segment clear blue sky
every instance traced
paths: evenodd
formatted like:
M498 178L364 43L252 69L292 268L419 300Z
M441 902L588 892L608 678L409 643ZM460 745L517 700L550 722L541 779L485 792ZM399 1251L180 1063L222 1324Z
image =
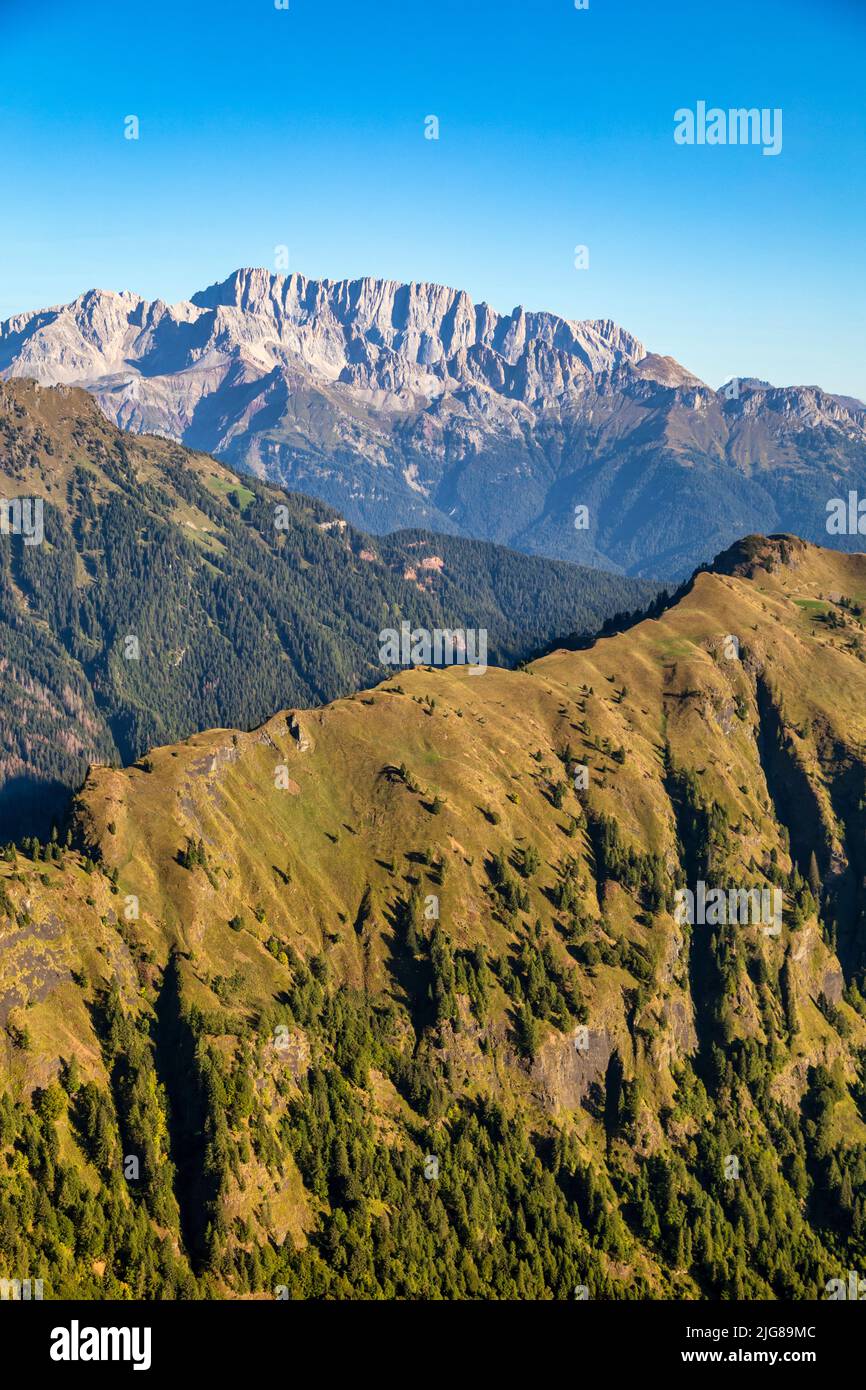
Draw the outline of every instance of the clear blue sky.
M611 317L716 385L734 373L866 396L864 259L866 211L866 0L679 0L595 0L582 12L569 0L292 0L286 12L266 0L148 0L148 4L0 0L0 316L62 302L95 285L177 300L245 265L273 265L275 244L288 244L292 270L335 278L366 274L453 284L505 311L519 303L576 317ZM702 100L711 105L783 108L783 150L775 159L752 147L681 147L673 143L674 110ZM123 139L123 119L133 113L141 120L138 142ZM590 270L573 268L576 244L590 246ZM439 142L424 140L424 117L440 119Z

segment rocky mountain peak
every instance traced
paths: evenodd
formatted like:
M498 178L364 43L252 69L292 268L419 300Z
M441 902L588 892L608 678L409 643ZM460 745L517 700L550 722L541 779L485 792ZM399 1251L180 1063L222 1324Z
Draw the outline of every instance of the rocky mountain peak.
M476 536L582 563L666 578L681 578L745 531L787 530L825 539L826 499L838 495L840 478L861 476L866 454L866 406L815 387L777 387L743 377L736 392L715 391L671 357L654 352L611 319L575 320L518 305L505 314L448 285L372 278L330 280L247 267L173 305L127 292L90 290L71 303L0 322L0 377L29 376L45 384L76 384L91 390L107 417L124 428L169 436L286 486L319 496L364 528L382 532L404 526ZM574 527L575 508L591 504L588 528Z

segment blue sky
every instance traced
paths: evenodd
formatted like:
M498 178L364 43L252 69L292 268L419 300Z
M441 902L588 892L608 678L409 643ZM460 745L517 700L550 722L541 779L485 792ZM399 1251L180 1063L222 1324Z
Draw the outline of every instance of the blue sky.
M274 246L288 245L291 270L335 278L367 274L456 285L505 311L519 303L576 317L610 317L716 385L734 373L866 396L864 257L866 218L866 3L862 0L732 0L718 5L647 0L592 0L584 12L567 0L296 0L283 12L269 0L148 0L148 4L0 0L0 316L68 300L93 285L180 300L242 265L274 265ZM680 147L673 141L674 111L698 102L783 109L783 150L773 159L756 147ZM123 139L124 116L140 119L140 140ZM424 117L439 117L440 140L424 140ZM573 268L577 244L589 246L589 270Z

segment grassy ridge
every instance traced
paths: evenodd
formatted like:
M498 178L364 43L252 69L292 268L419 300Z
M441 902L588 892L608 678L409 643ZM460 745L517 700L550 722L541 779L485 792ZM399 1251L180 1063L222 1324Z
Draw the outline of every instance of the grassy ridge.
M53 1291L313 1297L571 1297L583 1286L595 1297L815 1297L866 1257L866 1132L863 865L866 557L832 554L791 539L755 539L729 553L664 615L578 652L554 652L523 671L416 670L318 709L282 712L253 733L217 729L153 751L134 769L94 768L76 804L71 848L29 846L1 865L0 999L6 1035L0 1062L7 1097L0 1112L0 1273L44 1275ZM719 888L761 886L784 894L780 935L751 922L688 926L676 914L676 892L701 880ZM31 1215L40 1181L54 1194L58 1226ZM142 1159L138 1182L123 1178L122 1155Z
M213 725L257 726L278 707L323 702L382 679L378 633L405 621L422 628L486 628L491 660L509 664L529 656L561 631L597 628L616 611L640 606L653 591L649 586L556 562L540 561L482 543L442 541L423 532L377 541L350 528L326 505L242 478L223 465L160 438L125 436L106 421L86 393L20 381L0 384L0 475L3 495L41 500L45 542L28 546L16 535L0 536L0 735L0 839L31 832L46 836L91 763L129 763L149 747Z

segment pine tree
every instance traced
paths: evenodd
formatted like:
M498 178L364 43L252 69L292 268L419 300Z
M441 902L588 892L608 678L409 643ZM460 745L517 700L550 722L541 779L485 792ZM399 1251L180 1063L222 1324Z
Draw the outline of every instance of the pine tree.
M807 877L809 886L816 903L820 901L821 883L815 851L813 849L810 854Z

